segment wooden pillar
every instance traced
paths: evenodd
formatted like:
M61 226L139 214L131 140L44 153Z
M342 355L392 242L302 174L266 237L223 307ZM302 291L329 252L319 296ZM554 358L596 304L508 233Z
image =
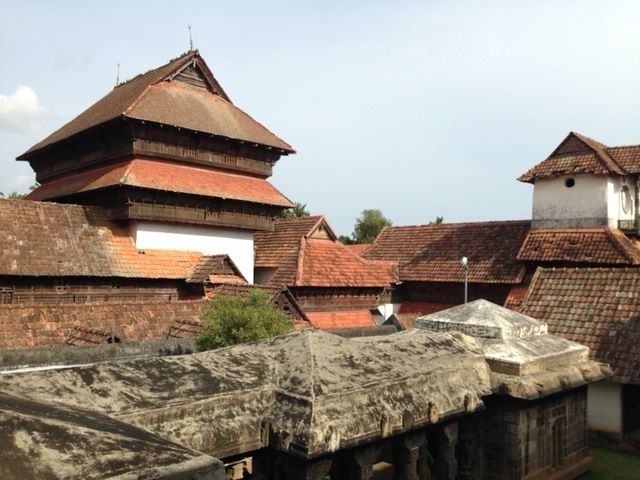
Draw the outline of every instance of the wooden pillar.
M458 424L454 422L439 427L436 431L436 438L440 448L438 449L440 453L435 459L434 468L436 476L439 480L455 480L458 472L456 456L456 449L458 438Z
M426 432L412 432L401 436L395 442L393 455L394 471L394 480L420 480L418 469L421 446L425 443L426 436Z

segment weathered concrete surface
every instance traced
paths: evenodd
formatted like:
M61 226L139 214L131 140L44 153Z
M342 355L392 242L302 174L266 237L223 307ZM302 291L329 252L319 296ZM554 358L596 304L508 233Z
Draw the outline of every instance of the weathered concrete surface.
M579 344L548 333L546 323L483 300L477 300L472 302L445 310L416 319L416 328L434 332L451 331L460 331L474 336L481 347L492 372L492 387L494 392L524 399L539 398L563 390L571 389L606 378L612 374L609 366L588 360L588 348Z
M254 343L191 355L145 359L116 364L106 364L44 372L0 375L0 390L15 395L74 406L90 406L98 411L211 455L223 457L268 446L310 457L405 431L464 412L471 412L483 407L481 397L491 393L490 371L477 344L472 338L456 333L436 333L414 330L381 337L348 339L320 331L306 330Z
M475 338L502 339L521 338L547 334L547 324L543 322L500 306L483 299L474 301L421 317L416 320L416 327L436 331L460 331Z
M225 478L223 465L220 461L161 438L149 432L89 410L49 404L11 396L0 392L0 479L76 479L81 480L110 478L123 480L144 478L169 479L186 479L221 480Z

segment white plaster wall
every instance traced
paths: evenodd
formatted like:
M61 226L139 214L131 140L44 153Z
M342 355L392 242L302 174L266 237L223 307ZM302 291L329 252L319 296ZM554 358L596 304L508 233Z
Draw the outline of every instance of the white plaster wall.
M622 435L622 399L621 384L608 381L601 381L589 385L588 390L588 405L587 412L589 428L619 435Z
M572 177L564 176L536 180L534 185L532 218L534 223L534 227L543 228L550 228L557 227L561 228L590 227L607 225L609 214L608 203L610 191L609 178L605 176L585 175L577 175ZM566 178L575 178L575 185L569 188L564 185Z
M616 177L608 178L607 198L608 196L608 210L609 226L617 228L618 224L618 220L633 220L635 213L635 186L631 178ZM627 212L624 211L625 201L625 195L622 188L626 184L629 193L627 194L628 208Z
M198 251L208 255L217 254L228 254L249 283L253 283L254 269L254 252L253 235L251 231L213 227L181 225L150 222L134 222L130 226L137 250L149 249L190 251Z
M378 306L378 310L383 316L386 321L392 314L393 314L398 312L400 308L400 304L386 303L388 304L383 304Z

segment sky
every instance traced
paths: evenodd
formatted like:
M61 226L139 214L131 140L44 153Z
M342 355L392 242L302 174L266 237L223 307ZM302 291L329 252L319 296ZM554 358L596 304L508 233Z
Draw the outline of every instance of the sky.
M35 179L28 164L14 159L110 91L116 82L118 63L121 81L163 64L189 49L188 25L192 26L193 42L233 102L295 148L297 154L280 158L270 181L293 201L304 203L312 214L323 214L338 233L349 235L362 209L377 208L396 225L423 224L443 215L445 222L530 219L532 187L515 179L546 156L573 130L610 145L640 144L640 4L637 0L527 1L278 1L111 1L107 2L0 0L0 192L26 192Z

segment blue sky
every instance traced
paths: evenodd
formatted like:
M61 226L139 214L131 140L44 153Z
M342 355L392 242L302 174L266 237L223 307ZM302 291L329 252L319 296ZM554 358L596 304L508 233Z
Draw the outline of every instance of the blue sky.
M463 221L530 218L532 187L514 179L543 158L573 129L610 145L640 144L640 1L454 1L254 2L180 1L41 2L3 0L0 30L0 192L25 191L33 181L31 169L14 158L108 92L115 83L118 62L122 80L162 64L188 49L187 25L192 24L194 42L233 101L290 144L299 152L280 161L271 180L288 198L307 204L312 213L323 213L340 234L349 234L362 208L378 208L397 225L425 223L440 215L447 221Z

